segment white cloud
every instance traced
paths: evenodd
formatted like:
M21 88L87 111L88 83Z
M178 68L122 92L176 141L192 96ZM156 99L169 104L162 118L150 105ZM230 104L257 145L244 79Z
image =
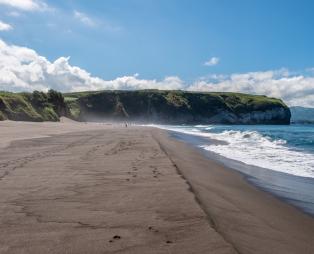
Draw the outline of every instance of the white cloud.
M48 7L48 5L44 2L40 0L0 0L0 4L25 11L37 11L46 10Z
M203 64L206 66L214 66L218 64L220 60L218 57L213 57L211 58Z
M61 91L78 91L91 90L114 89L126 90L141 89L179 89L195 91L221 91L238 92L267 95L273 97L281 98L290 105L314 106L314 74L308 76L292 74L286 69L257 72L234 74L228 76L224 75L211 75L208 80L204 79L196 81L192 84L187 84L178 77L174 76L165 78L161 80L155 80L141 79L137 73L133 75L120 77L112 80L105 80L93 76L85 70L70 64L69 57L60 57L52 63L44 57L37 54L34 50L24 47L6 44L4 41L0 40L0 90L17 91L47 90L51 88Z
M311 107L314 107L314 76L290 75L288 71L284 69L280 70L259 72L252 72L239 74L235 74L215 80L215 79L208 81L201 80L196 82L188 87L188 90L207 91L241 92L244 93L266 95L271 97L282 98L288 105L299 105Z
M76 10L74 12L74 17L84 24L85 25L92 27L96 26L96 25L95 21L90 18L89 16L84 13L80 12Z
M6 31L11 30L14 28L9 24L5 23L0 20L0 31Z
M69 61L69 57L61 57L53 62L48 61L45 57L39 55L33 50L25 47L21 47L13 45L9 45L0 40L0 90L18 91L47 90L51 88L62 91L79 91L90 90L113 89L146 89L150 88L167 89L179 89L183 87L183 82L177 77L167 77L160 81L139 79L137 73L132 76L125 76L116 78L116 79L107 81L100 78L91 76L88 72L78 67L70 65Z

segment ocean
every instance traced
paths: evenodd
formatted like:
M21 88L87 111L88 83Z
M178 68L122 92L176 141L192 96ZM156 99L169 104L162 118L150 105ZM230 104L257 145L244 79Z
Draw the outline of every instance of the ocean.
M231 168L241 172L249 182L260 188L273 194L309 214L314 215L314 125L301 125L293 124L291 125L157 125L157 127L171 131L173 136L190 144L198 148L207 156Z

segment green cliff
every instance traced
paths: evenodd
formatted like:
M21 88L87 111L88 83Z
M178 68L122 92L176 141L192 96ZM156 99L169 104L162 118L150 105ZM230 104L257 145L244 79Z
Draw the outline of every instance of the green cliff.
M291 115L289 109L281 100L264 96L251 95L236 93L210 93L175 91L147 90L133 91L108 91L88 92L68 93L62 94L51 89L48 93L35 91L32 93L18 93L0 92L0 120L7 119L21 121L58 121L60 116L66 116L79 121L134 121L148 123L189 124L195 123L240 124L289 124Z
M35 91L32 93L20 93L0 92L0 120L30 121L59 121L59 117L63 115L69 115L69 112L65 103L64 98L62 94L51 89L48 93L38 92L40 91Z
M289 109L281 100L264 96L251 95L236 93L209 93L176 91L142 90L138 91L106 91L94 92L72 93L64 94L66 102L73 118L83 121L119 120L128 121L137 121L155 123L182 124L197 123L248 124L289 124L291 115Z

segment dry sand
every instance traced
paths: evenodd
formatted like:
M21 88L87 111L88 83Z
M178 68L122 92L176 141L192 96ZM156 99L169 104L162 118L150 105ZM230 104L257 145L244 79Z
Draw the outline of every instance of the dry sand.
M40 123L0 122L0 253L169 253L314 253L314 223L312 218L247 184L240 175L204 158L200 153L184 144L168 138L166 132L151 128L139 127L126 128L118 125L86 124L66 121L62 123Z
M34 138L38 138L78 131L100 130L104 130L104 126L111 126L111 124L92 123L76 122L67 118L62 117L60 122L20 122L7 120L5 121L0 121L0 148L8 146L12 141L16 140L20 140Z

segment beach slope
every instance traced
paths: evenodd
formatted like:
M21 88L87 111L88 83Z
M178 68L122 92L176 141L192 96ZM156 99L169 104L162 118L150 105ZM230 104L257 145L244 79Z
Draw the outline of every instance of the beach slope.
M176 167L152 135L152 129L148 128L114 126L97 124L89 124L63 123L44 124L3 122L0 127L7 131L0 132L7 145L2 145L0 155L0 253L160 253L236 253L233 247L210 225L206 214L199 205L185 180L177 172ZM22 132L27 133L27 139L22 139ZM49 137L39 137L45 135Z

